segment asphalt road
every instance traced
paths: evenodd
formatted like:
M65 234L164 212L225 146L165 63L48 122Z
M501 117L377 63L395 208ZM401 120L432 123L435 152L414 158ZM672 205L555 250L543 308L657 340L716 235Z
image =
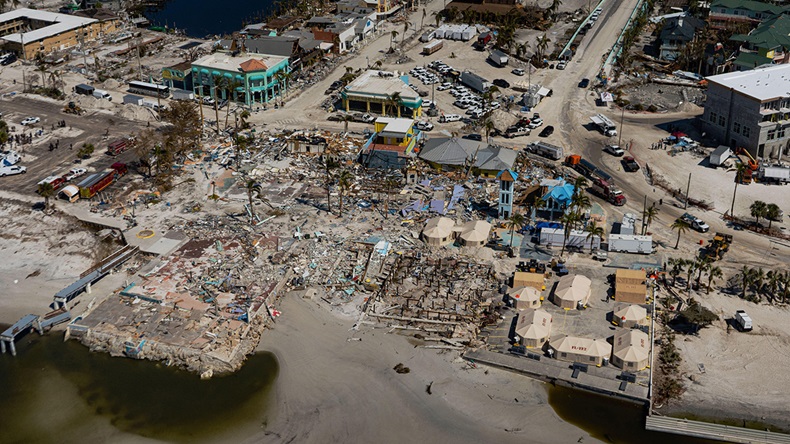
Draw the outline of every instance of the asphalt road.
M105 154L107 143L117 138L138 133L146 125L140 122L117 118L107 113L91 112L78 116L61 112L64 104L46 99L41 100L18 95L11 97L5 97L0 100L0 111L8 125L16 130L11 135L33 133L42 128L46 132L40 137L34 138L32 144L18 146L13 148L25 156L20 164L27 167L27 174L5 177L0 180L2 189L28 194L35 193L38 182L49 175L63 175L72 167L79 166L87 168L90 172L103 170L115 162L129 162L133 156L130 152L114 157ZM92 143L97 148L91 158L78 165L74 163L77 151L85 143ZM21 120L29 116L39 117L42 121L36 125L24 127L20 125ZM60 139L59 149L49 152L49 143ZM62 120L66 120L66 128L51 128ZM73 150L68 149L73 143Z

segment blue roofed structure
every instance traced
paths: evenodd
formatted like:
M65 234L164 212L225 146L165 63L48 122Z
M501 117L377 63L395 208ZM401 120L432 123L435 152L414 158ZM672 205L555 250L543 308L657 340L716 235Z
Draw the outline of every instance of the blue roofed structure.
M541 186L546 188L541 199L546 202L545 210L551 213L550 219L553 219L554 213L557 212L563 213L570 205L572 201L575 189L574 185L567 182L561 178L557 180L545 180L541 182Z

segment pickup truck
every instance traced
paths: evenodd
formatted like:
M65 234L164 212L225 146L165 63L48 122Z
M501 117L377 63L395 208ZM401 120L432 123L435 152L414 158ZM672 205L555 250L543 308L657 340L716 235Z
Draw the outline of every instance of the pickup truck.
M628 172L635 172L639 170L640 168L639 164L636 161L633 156L625 156L622 160L623 168Z
M531 131L529 128L523 127L512 127L508 128L504 136L507 138L512 138L520 136L529 135Z
M557 263L554 268L554 270L557 276L562 276L567 275L569 274L569 270L567 268L564 263Z
M703 233L708 232L710 228L709 225L700 219L688 213L684 213L679 219L688 223L690 227L698 231Z
M617 145L607 145L604 149L604 151L615 156L619 157L624 155L625 151Z

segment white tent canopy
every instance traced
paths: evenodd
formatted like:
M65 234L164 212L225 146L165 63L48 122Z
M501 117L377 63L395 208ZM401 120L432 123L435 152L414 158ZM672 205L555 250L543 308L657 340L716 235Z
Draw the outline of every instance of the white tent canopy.
M445 217L437 217L428 220L422 232L423 239L428 245L435 246L442 246L451 243L454 239L453 233L455 224L453 220Z
M460 236L465 246L481 246L485 244L488 239L491 229L491 224L485 221L478 220L476 221L471 221L464 224L461 228L461 232Z
M522 310L528 308L538 308L541 304L541 298L540 291L533 287L523 286L509 290L508 294L514 303L514 307L519 310Z
M613 321L617 324L623 327L630 328L640 325L645 325L647 321L647 311L643 306L632 304L621 304L620 306L616 306L613 312Z
M515 329L515 332L521 339L522 344L528 347L540 347L545 343L549 336L551 330L552 316L544 310L540 309L529 309L520 313L518 319Z
M612 363L617 366L626 370L639 370L643 369L648 365L649 353L649 340L648 335L640 330L636 330L632 329L628 330L623 329L615 333L614 340L614 349Z
M554 354L554 357L560 360L590 364L601 365L604 359L608 359L612 352L612 346L604 340L600 339L593 339L561 335L561 336L552 339L549 344Z
M591 292L591 280L585 276L568 274L560 279L554 292L553 302L560 307L571 309L576 308L580 305L584 305L588 302Z

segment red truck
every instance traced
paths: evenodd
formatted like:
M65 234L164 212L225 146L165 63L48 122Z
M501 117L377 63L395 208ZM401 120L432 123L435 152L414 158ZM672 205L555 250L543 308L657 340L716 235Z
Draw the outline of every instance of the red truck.
M627 202L625 195L611 183L601 178L597 178L592 181L591 189L593 193L597 194L616 206L623 206Z
M131 138L121 138L116 140L115 140L108 144L107 154L114 156L122 153L131 147L133 139Z
M127 172L127 168L125 164L121 163L114 163L109 169L90 175L77 185L80 191L80 198L89 199L106 188Z

